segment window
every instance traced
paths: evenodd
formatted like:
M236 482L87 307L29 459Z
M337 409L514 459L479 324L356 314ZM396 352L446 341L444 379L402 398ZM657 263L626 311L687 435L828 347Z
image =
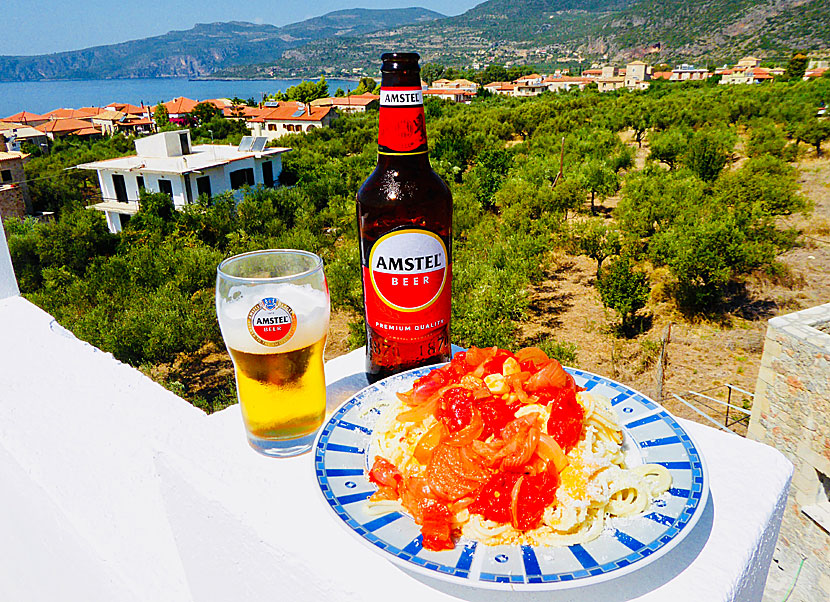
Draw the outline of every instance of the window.
M210 198L212 195L210 180L210 176L204 176L196 178L197 193L199 197L205 195Z
M0 172L0 178L2 178L2 183L7 183L12 181L12 174L11 170L2 170L2 172Z
M262 163L263 181L264 185L269 188L274 186L273 165L271 161L266 161Z
M145 185L145 181L143 176L138 176L137 179L137 187L139 191L139 194L146 189Z
M268 131L276 131L277 129L277 125L272 123L269 123L267 126Z
M253 168L245 168L230 172L230 180L232 189L236 190L246 185L253 186L255 182Z
M167 194L172 198L173 196L172 182L170 180L158 179L159 192Z
M113 184L117 201L124 203L128 202L127 192L126 188L125 179L123 175L119 174L113 174L112 177Z
M190 154L190 145L189 147L188 133L183 132L179 134L182 154Z

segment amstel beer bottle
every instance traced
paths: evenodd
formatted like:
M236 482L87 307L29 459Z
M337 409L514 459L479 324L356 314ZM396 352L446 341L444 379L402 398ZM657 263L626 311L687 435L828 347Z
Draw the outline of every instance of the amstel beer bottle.
M449 333L451 294L451 241L452 199L446 184L432 169L429 163L418 53L388 53L383 55L377 167L361 187L357 196L357 216L359 229L367 341L366 371L370 382L411 368L449 360L451 356Z

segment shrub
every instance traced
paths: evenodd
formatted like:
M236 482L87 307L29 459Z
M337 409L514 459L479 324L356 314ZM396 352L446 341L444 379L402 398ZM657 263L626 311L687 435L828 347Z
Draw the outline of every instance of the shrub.
M648 276L635 268L635 264L629 257L621 256L609 264L607 269L596 282L604 306L614 310L619 314L621 321L621 330L626 331L630 329L634 317L637 311L645 307L649 297L650 291Z

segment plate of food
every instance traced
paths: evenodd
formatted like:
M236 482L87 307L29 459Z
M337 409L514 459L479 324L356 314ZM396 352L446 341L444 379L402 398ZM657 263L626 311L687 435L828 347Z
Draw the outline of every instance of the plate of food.
M708 496L708 475L698 448L672 415L649 398L615 381L578 369L564 368L537 348L526 348L514 353L493 347L456 353L449 363L412 370L384 379L353 395L333 413L318 433L313 449L317 482L324 499L339 521L365 544L405 568L438 579L480 588L516 590L546 590L576 587L616 578L642 567L674 548L689 534L703 512Z

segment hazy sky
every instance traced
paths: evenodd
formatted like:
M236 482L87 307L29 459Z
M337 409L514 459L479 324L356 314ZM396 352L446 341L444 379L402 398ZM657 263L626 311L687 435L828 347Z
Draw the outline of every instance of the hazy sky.
M458 15L484 0L318 0L314 2L282 0L176 0L161 2L113 2L109 0L83 0L79 2L68 2L64 0L0 0L0 55L31 55L73 50L98 45L115 43L162 34L172 30L188 29L198 22L202 23L233 20L284 25L337 10L349 8L398 8L418 6L449 15Z

